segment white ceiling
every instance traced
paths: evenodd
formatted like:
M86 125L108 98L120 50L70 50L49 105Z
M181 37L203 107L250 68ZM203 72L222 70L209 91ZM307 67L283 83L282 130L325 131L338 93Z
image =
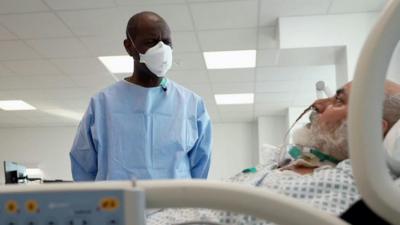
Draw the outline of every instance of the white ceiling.
M21 99L37 107L38 111L10 112L0 111L0 126L44 126L77 124L76 115L84 112L90 97L100 89L115 82L114 77L121 78L126 74L111 75L97 59L98 56L126 54L122 44L126 23L133 14L145 10L155 11L165 18L173 31L174 53L174 63L170 78L186 86L202 96L205 100L212 119L216 122L234 122L253 121L257 116L268 115L284 115L288 106L307 105L314 99L314 85L317 80L324 80L331 85L335 86L335 69L333 65L337 47L303 49L278 49L275 25L278 17L363 12L380 10L385 0L353 0L350 5L348 0L84 0L0 0L0 100ZM240 50L257 49L257 66L253 69L219 70L206 70L202 51ZM255 105L217 106L213 98L214 94L239 93L255 92Z

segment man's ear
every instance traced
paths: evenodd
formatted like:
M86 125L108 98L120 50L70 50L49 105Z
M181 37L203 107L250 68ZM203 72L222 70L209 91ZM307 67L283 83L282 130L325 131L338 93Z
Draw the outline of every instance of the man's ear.
M136 60L138 60L138 54L136 50L135 52L135 48L130 40L126 39L125 39L123 43L126 50L128 54Z
M382 125L383 135L385 136L389 130L389 124L386 120L382 119Z

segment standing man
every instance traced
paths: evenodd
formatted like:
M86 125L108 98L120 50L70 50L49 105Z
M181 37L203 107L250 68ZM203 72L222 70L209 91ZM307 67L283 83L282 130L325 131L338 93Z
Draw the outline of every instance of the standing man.
M162 17L152 12L141 12L130 18L126 30L126 38L124 42L125 49L133 59L134 69L132 76L126 78L101 91L91 98L88 108L79 126L70 154L73 177L75 181L108 180L140 179L197 178L207 178L210 164L212 131L210 119L203 101L199 96L165 77L172 64L172 49L171 32L167 24Z

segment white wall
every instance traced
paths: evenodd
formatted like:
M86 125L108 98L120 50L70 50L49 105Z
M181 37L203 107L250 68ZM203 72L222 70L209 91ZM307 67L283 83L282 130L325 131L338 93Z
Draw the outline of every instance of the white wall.
M257 129L255 123L217 123L213 125L214 131L213 156L209 177L211 179L220 179L229 177L237 173L246 168L256 165L257 153L258 146L257 145Z
M45 127L41 128L0 128L0 163L5 160L14 161L30 167L38 167L42 169L47 179L71 179L69 153L72 142L75 135L76 127ZM216 123L214 126L214 135L213 158L210 174L210 179L216 179L225 178L233 175L245 168L254 165L257 151L257 136L256 125L253 123L227 123L220 124ZM4 183L4 175L2 169L0 172L0 183Z
M349 14L329 15L315 16L293 17L287 17L279 18L279 28L280 48L303 48L314 47L337 46L346 46L348 73L341 75L349 77L339 78L339 80L346 80L348 81L352 79L353 74L359 54L366 38L375 22L378 17L378 13L364 13L360 14ZM337 83L338 87L342 85L342 83Z

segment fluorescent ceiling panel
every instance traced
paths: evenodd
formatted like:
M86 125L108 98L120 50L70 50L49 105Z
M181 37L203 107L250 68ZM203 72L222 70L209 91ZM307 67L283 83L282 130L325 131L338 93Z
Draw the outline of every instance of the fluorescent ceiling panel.
M244 104L253 104L254 102L254 94L252 93L243 93L241 94L216 94L215 97L216 103L219 105L225 105Z
M105 66L111 73L132 73L133 69L133 58L129 56L100 56L102 57L98 57L98 58Z
M36 108L29 104L21 100L6 100L4 101L0 101L0 109L7 111L28 110L36 110Z
M242 50L238 51L227 51L205 52L203 54L205 59L206 65L208 69L222 69L245 68L254 68L256 65L256 50Z

